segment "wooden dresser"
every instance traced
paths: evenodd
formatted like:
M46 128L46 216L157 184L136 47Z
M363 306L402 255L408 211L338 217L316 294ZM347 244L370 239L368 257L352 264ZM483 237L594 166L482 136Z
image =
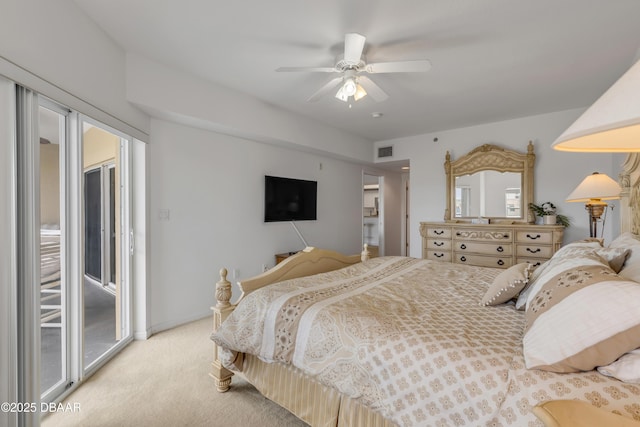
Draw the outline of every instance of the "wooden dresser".
M481 266L507 268L518 263L528 262L537 265L549 259L561 246L563 237L564 227L559 225L511 224L477 224L446 222L420 222L420 233L422 237L422 258Z

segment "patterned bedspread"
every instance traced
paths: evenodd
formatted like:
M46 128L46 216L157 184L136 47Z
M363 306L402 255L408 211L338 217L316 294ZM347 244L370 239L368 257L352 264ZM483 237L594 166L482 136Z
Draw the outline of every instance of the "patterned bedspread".
M640 421L640 386L620 382L593 371L573 374L561 374L525 369L522 352L523 312L516 311L511 304L494 307L482 307L478 304L487 288L499 271L494 269L397 257L382 257L325 274L282 282L256 291L246 297L211 338L228 351L223 351L226 365L232 369L233 351L255 354L263 360L290 363L317 379L362 402L402 426L538 426L542 425L530 411L531 406L543 401L555 399L579 399Z

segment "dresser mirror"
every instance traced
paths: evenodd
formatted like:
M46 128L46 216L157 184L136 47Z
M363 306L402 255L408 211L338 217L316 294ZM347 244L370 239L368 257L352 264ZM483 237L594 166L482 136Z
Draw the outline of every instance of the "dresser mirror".
M489 144L485 144L476 148L453 162L448 151L446 155L445 165L447 194L445 221L474 222L488 221L506 223L532 223L536 220L528 207L533 200L535 154L532 142L528 143L526 154Z

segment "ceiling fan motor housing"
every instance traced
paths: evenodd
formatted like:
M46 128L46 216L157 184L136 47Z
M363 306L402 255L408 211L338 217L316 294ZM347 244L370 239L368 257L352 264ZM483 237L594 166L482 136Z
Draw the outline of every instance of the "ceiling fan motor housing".
M337 61L335 67L337 71L341 72L345 72L351 70L358 72L364 69L366 65L366 63L363 56L357 63L345 60L341 55Z

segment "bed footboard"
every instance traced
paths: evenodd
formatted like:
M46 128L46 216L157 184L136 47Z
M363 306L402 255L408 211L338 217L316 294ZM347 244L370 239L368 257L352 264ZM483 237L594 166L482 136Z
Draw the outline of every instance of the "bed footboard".
M360 255L347 256L337 252L309 247L285 260L273 268L260 275L237 283L242 293L238 302L247 294L266 285L285 280L336 270L369 259L371 254L366 243ZM230 304L232 292L231 284L227 279L227 270L223 267L220 271L220 281L217 282L215 291L216 305L211 308L213 312L213 332L216 332L224 320L231 314L237 304ZM210 376L214 379L218 392L226 392L230 387L233 373L222 366L218 353L218 347L214 343L212 369Z
M220 280L216 284L215 293L216 301L216 305L211 308L213 312L213 331L216 332L224 320L230 315L234 308L230 301L232 293L231 284L227 279L227 270L223 267L220 271ZM214 343L213 350L213 356L212 369L210 376L214 379L216 386L218 392L226 392L230 386L233 374L232 372L222 366L218 353L218 347Z

